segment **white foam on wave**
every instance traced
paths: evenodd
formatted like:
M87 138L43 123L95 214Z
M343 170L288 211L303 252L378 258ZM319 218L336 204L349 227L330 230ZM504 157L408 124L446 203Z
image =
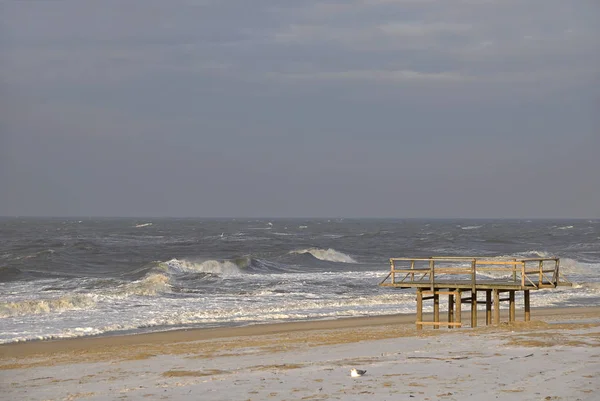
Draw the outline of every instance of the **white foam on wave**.
M473 230L478 229L482 227L481 225L478 225L474 226L466 226L460 228L463 230Z
M15 257L14 260L24 260L28 259L35 258L42 255L51 255L55 253L55 250L51 249L47 249L45 250L39 251L29 255L19 256Z
M326 261L346 263L357 263L357 261L350 256L344 253L338 251L332 248L327 249L315 248L309 248L305 249L292 251L289 253L296 254L310 254L316 258L320 260Z
M164 263L170 268L180 272L199 273L207 273L221 275L236 275L241 273L240 268L233 262L226 260L221 261L217 260L210 260L198 262L190 261L186 260L172 259Z
M581 283L573 283L573 287L571 288L578 289L583 289L592 292L600 293L600 282L583 282Z
M132 325L127 325L116 324L102 327L77 327L69 328L51 333L41 334L40 333L28 332L22 333L21 336L8 339L0 339L0 344L17 343L21 342L50 340L72 338L82 337L126 330L133 330L139 327L138 326Z
M141 224L137 224L136 223L135 228L140 228L150 226L154 223L142 223Z
M124 284L118 287L116 291L108 295L117 296L115 297L122 298L132 296L155 296L170 291L171 286L169 282L169 277L166 275L158 273L152 273L143 278L143 279Z
M33 315L57 312L62 312L70 310L88 309L93 307L96 303L92 298L86 295L78 294L54 298L40 299L31 299L12 302L6 302L0 303L0 318Z

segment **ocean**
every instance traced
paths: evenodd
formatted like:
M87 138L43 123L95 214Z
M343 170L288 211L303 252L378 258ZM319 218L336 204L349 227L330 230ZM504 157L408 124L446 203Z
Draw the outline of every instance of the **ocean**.
M469 256L560 257L562 274L575 285L532 292L532 307L563 307L600 305L600 220L588 220L290 219L242 219L20 218L0 218L0 343L97 335L128 334L188 328L216 327L404 313L415 313L415 291L379 287L378 283L389 273L389 257Z

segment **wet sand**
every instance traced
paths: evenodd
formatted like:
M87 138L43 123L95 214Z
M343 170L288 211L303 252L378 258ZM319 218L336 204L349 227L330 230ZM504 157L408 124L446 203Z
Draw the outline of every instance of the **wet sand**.
M377 339L419 335L414 323L416 319L414 313L382 316L347 318L332 320L326 320L263 324L239 327L232 327L178 330L140 334L85 337L4 344L0 345L0 370L7 359L70 353L75 355L96 354L111 358L110 352L121 353L126 348L128 355L135 351L147 350L151 347L163 346L165 351L178 353L177 347L184 347L183 343L212 340L228 340L234 337L250 337L254 339L260 336L282 334L292 335L297 334L307 338L315 335L314 331L330 331L331 336L343 342L350 342L359 340L348 333L370 333L368 338ZM600 307L587 307L583 308L538 308L532 310L532 322L541 320L547 322L593 319L600 319ZM470 313L463 310L463 321L470 321ZM479 328L485 324L479 313ZM432 320L431 314L424 314L424 320ZM522 311L517 310L517 319L522 318ZM430 327L420 333L429 333L433 331ZM506 318L507 311L502 310L502 317ZM344 333L340 336L333 335L337 332ZM244 339L243 342L255 340Z
M589 392L600 390L600 384L594 379L600 372L600 307L583 308L549 308L532 310L532 321L486 327L455 329L415 329L415 315L402 315L259 325L231 328L181 330L157 333L15 343L0 346L0 371L9 399L146 399L150 398L181 399L227 399L358 399L369 393L376 399L385 399L399 394L416 399L475 399L492 394L501 395L503 399L589 399ZM369 375L356 379L349 379L349 367L367 368ZM517 318L522 320L522 311L517 311Z

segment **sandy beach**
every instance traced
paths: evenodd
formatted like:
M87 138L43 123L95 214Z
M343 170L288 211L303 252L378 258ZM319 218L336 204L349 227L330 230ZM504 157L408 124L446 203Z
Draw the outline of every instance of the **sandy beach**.
M533 310L533 321L489 327L416 331L413 315L404 315L262 325L235 328L201 329L123 336L114 336L7 344L0 346L3 399L37 400L188 399L217 400L292 400L359 399L472 400L500 398L504 400L593 400L600 388L600 307ZM350 377L351 368L366 369L368 373L358 378Z

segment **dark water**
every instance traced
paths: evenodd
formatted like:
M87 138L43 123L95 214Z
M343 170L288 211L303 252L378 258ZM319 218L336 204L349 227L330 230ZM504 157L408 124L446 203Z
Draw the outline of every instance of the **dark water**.
M28 339L64 337L145 330L162 330L190 326L201 327L408 312L414 307L413 294L381 288L376 285L387 273L389 257L467 256L561 257L561 268L570 280L579 284L574 287L547 291L533 298L534 305L587 305L600 303L600 222L584 220L397 220L308 219L264 220L229 219L217 220L195 219L66 219L2 218L0 227L0 341L5 342Z

